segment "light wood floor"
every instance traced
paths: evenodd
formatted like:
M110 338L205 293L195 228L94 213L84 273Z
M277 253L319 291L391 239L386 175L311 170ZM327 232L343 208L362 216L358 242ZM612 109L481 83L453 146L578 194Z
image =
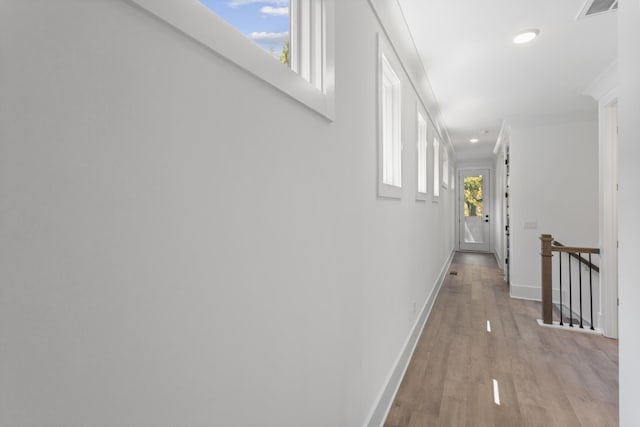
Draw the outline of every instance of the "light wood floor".
M449 275L436 301L386 421L386 427L416 426L515 426L563 426L618 426L618 341L598 336L541 327L535 322L540 316L540 303L511 299L494 258L490 255L457 253L451 267L458 275ZM501 405L494 404L493 379L498 380ZM487 319L491 324L492 332L487 332Z

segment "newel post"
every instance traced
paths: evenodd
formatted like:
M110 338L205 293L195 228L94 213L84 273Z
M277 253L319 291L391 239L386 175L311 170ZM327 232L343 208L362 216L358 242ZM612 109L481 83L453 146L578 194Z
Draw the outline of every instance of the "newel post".
M544 324L552 324L552 247L553 237L549 234L544 234L540 236L541 244L541 250L542 294L542 316Z

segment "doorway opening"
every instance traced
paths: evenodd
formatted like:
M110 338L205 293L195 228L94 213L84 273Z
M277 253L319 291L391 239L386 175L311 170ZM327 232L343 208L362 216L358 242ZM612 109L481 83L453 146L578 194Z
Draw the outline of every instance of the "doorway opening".
M490 183L490 173L488 169L477 169L475 170L463 170L459 172L458 198L459 202L458 206L459 218L459 249L462 251L467 251L490 252L491 248L490 217L491 204Z

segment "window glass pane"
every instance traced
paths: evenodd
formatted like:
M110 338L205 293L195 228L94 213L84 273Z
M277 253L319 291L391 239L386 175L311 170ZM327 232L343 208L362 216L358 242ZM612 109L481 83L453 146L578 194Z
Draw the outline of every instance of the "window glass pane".
M483 196L482 192L483 182L483 175L478 176L468 176L464 178L464 197L465 195L464 213L465 217L483 216Z
M477 176L468 176L464 178L464 215L465 219L464 230L464 239L465 243L483 243L483 178L482 174Z
M382 182L385 184L401 187L401 166L402 157L401 148L400 117L400 83L391 66L383 55L381 98L382 152Z
M198 0L204 5L256 43L263 49L268 52L277 60L288 66L290 65L290 35L289 0L273 0L269 1L253 0Z
M389 81L385 78L383 89L383 115L382 119L383 127L383 183L393 185L393 125L392 121L393 111L393 88Z
M434 197L438 197L440 188L440 144L438 140L434 138L433 147L434 173Z
M427 193L427 124L421 114L418 114L418 192L423 193Z
M400 115L399 85L395 84L393 90L393 95L394 97L393 104L393 169L394 173L393 178L393 185L400 187L402 183L401 175L402 171L402 156L401 149L402 151L400 128L401 130Z
M443 150L443 154L442 171L443 171L442 176L443 185L448 186L449 180L449 169L448 156L448 152L445 150Z

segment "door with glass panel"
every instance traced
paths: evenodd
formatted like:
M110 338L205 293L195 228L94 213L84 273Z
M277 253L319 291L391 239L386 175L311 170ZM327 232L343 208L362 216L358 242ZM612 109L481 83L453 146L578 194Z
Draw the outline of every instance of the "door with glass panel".
M491 248L490 241L490 222L491 218L490 213L491 204L490 193L490 175L489 170L481 169L476 170L463 170L459 172L458 195L459 205L459 248L463 251L480 251L489 252Z

